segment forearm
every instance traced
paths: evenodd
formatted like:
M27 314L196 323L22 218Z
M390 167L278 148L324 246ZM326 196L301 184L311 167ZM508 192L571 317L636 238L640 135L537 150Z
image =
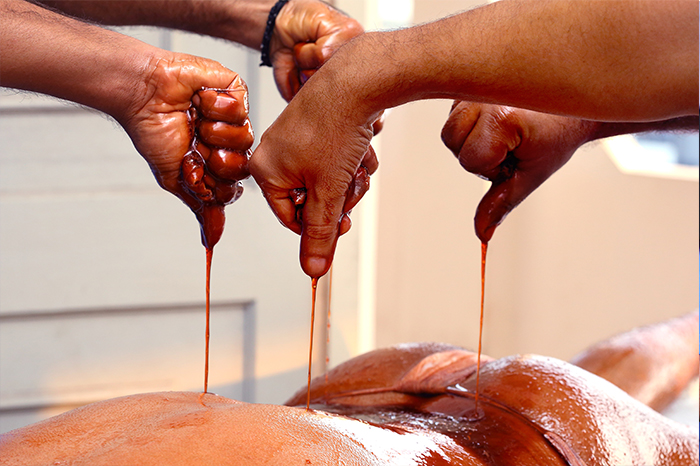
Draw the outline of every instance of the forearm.
M354 40L320 71L321 76L331 76L337 88L351 87L357 91L350 103L367 115L410 101L429 98L445 98L494 103L583 118L610 121L651 121L698 114L698 7L695 1L526 1L504 1L421 26L397 31L367 34Z
M139 0L36 0L39 2L73 16L109 25L149 25L184 30L200 34L213 36L236 42L255 49L260 47L268 15L276 0Z
M572 118L562 120L561 134L576 141L572 146L579 147L582 145L593 141L625 134L634 134L650 132L685 132L698 131L700 123L700 116L696 115L649 122L635 122L631 123L621 122L605 122Z
M681 132L698 131L700 123L700 117L696 115L652 122L630 123L615 123L591 122L588 140L589 141L625 134L629 134L649 132Z
M0 5L0 49L2 53L2 72L0 76L0 85L20 89L43 93L89 106L111 115L118 119L130 113L130 105L142 100L147 91L146 79L156 57L156 49L135 39L63 16L21 0L4 0Z

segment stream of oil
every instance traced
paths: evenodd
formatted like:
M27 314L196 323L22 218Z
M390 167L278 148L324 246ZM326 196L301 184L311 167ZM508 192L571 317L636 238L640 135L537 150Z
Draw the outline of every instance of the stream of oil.
M209 360L210 330L210 288L211 268L213 253L213 248L206 248L206 309L205 341L205 354L204 377L204 386L203 393L207 394L208 388Z
M487 248L487 243L483 242L481 244L481 289L480 310L479 333L478 340L477 363L476 379L475 402L475 415L479 417L479 390L480 368L482 349L483 326L484 316L485 286L485 272Z
M329 386L328 385L328 372L330 364L330 343L331 321L331 308L332 288L333 267L332 263L329 270L328 287L327 313L326 320L326 345L325 352L326 356L325 363L325 387Z
M315 317L316 295L317 290L318 278L312 278L312 299L311 318L310 329L309 352L308 364L307 387L307 397L306 406L307 412L310 408L310 389L311 381L312 365L313 347L314 327Z

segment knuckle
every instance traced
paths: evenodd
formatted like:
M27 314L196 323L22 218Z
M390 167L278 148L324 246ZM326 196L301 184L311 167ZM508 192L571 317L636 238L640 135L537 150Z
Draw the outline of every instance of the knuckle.
M308 239L308 240L320 242L325 242L333 240L337 236L338 230L337 222L326 224L315 224L303 223L303 233Z

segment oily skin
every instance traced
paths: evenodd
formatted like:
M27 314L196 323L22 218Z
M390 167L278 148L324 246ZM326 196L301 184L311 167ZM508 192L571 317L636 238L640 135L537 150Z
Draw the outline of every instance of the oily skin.
M275 214L285 226L301 234L300 262L305 272L315 278L328 271L338 236L340 219L347 213L342 208L355 172L367 157L373 132L371 124L382 110L420 99L442 98L511 106L587 120L614 123L656 122L697 115L698 8L692 0L668 2L648 1L587 2L559 0L535 2L517 0L500 2L430 23L402 30L363 34L342 47L305 85L273 125L266 131L251 159L250 169ZM527 188L540 184L544 172L555 170L585 140L569 140L557 160L540 170L528 170L534 175ZM298 223L287 192L302 188L309 194L302 215L304 231ZM506 197L506 209L517 201ZM560 134L549 134L556 144ZM482 230L487 230L492 222L489 218Z
M318 464L322 465L343 464L358 466L396 464L424 466L426 457L442 455L464 459L464 466L481 466L447 437L385 429L340 416L293 407L242 403L207 393L200 401L199 394L187 392L163 392L128 396L90 405L50 419L44 422L0 436L0 459L4 465L53 464L57 461L94 466L111 466L116 464L169 465L211 464L246 466L290 464L295 465ZM443 460L431 464L448 464Z
M675 320L626 333L585 350L576 360L585 366L601 368L601 376L556 359L537 356L513 356L495 360L487 357L480 376L480 395L488 416L476 422L475 431L465 437L453 436L464 448L477 450L488 444L488 457L498 463L499 454L512 461L514 455L512 437L504 438L484 432L499 432L502 426L522 419L509 415L511 409L534 424L522 428L554 434L553 440L576 452L568 456L569 464L616 466L621 464L640 465L654 464L687 465L697 464L697 434L654 412L628 395L652 395L650 401L673 392L676 397L680 388L698 375L697 358L685 356L697 338L697 311ZM367 407L401 409L409 412L440 413L459 418L474 409L475 373L466 371L457 380L451 377L463 370L463 362L476 360L476 354L445 345L416 344L378 350L358 357L338 366L328 374L328 382L321 376L312 383L312 403L317 407L349 415L367 413ZM516 451L523 459L513 464L554 464L551 452L538 446L547 443L542 436L534 435ZM644 377L626 377L630 372L641 369L642 360L651 370L643 370ZM287 404L298 405L306 398L301 389ZM664 343L661 339L670 337L677 341L675 345ZM612 357L610 347L627 358ZM663 368L663 377L651 376ZM615 386L602 378L605 377L619 385ZM470 396L460 396L465 390Z
M589 371L555 359L538 356L513 356L496 360L483 356L480 403L487 415L473 423L462 418L474 405L476 354L450 345L430 343L407 344L373 351L347 361L311 383L313 406L342 416L296 407L240 403L211 394L177 392L140 394L95 403L0 436L0 461L4 464L52 464L56 461L93 465L134 464L195 464L205 459L214 464L321 464L337 464L340 458L348 464L459 464L464 466L565 464L547 436L560 444L568 456L568 465L604 466L666 464L675 466L698 465L698 436L691 430L664 418L625 393L666 393L697 377L697 359L681 357L698 340L697 312L670 321L629 332L588 348L576 360L591 367L604 362L603 377L640 369L639 361L646 360L651 369L644 378L617 377L617 387ZM288 405L306 405L306 387L289 400ZM640 358L611 357L611 348L621 354L637 354ZM664 377L655 376L659 368L665 368ZM668 338L676 340L676 346L663 343ZM381 419L381 413L395 414Z
M677 398L690 380L697 376L698 370L697 343L698 321L698 310L662 324L643 327L618 335L590 347L574 357L572 363L611 382L639 401L660 412Z
M461 363L475 360L475 354L445 345L415 344L375 351L342 364L330 373L327 387L322 376L314 381L313 401L315 408L344 413L344 417L302 408L242 403L209 394L200 399L198 393L174 392L135 395L99 402L0 436L2 464L26 464L28 458L40 465L64 460L76 464L193 464L203 459L220 464L337 464L341 458L348 464L392 464L488 466L512 460L518 465L566 464L542 433L554 433L571 459L567 464L604 466L662 464L681 466L697 464L697 435L635 401L618 388L584 370L555 359L536 356L516 356L490 361L482 366L482 396L486 417L458 428L465 412L473 407L473 396L459 395L465 392L473 394L476 380L473 373L456 379L449 373L454 366L467 368ZM444 385L423 393L419 388L425 375L442 374ZM391 421L371 421L373 412L380 413L389 409L404 414ZM517 424L520 431L501 437L511 424ZM354 420L353 415L369 417L370 423Z

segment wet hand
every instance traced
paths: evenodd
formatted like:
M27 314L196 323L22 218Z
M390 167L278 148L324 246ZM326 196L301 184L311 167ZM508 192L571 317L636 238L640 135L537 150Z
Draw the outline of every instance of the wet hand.
M275 28L270 44L270 56L274 71L274 77L281 95L289 102L302 86L314 73L324 63L345 43L364 32L362 26L355 20L329 5L317 0L292 0L283 7L276 19Z
M318 105L311 88L305 87L264 134L250 161L250 170L272 210L283 225L301 235L300 258L302 268L310 277L321 277L330 267L338 236L350 229L349 213L369 188L369 176L377 170L378 163L370 142L373 135L372 123L375 119L358 124L351 124L348 117L340 114L333 108Z
M482 242L489 242L496 228L514 208L556 171L566 163L580 146L589 140L589 136L596 123L588 121L514 108L466 102L455 102L442 132L442 141L458 158L461 164L466 170L493 182L477 208L475 219L476 234Z
M239 181L249 176L247 164L253 139L253 134L248 114L247 87L238 75L213 61L182 54L173 54L152 61L147 80L147 92L127 117L120 119L136 148L149 164L159 185L179 198L191 208L202 225L202 241L206 247L213 247L223 232L225 205L239 198L243 189Z

